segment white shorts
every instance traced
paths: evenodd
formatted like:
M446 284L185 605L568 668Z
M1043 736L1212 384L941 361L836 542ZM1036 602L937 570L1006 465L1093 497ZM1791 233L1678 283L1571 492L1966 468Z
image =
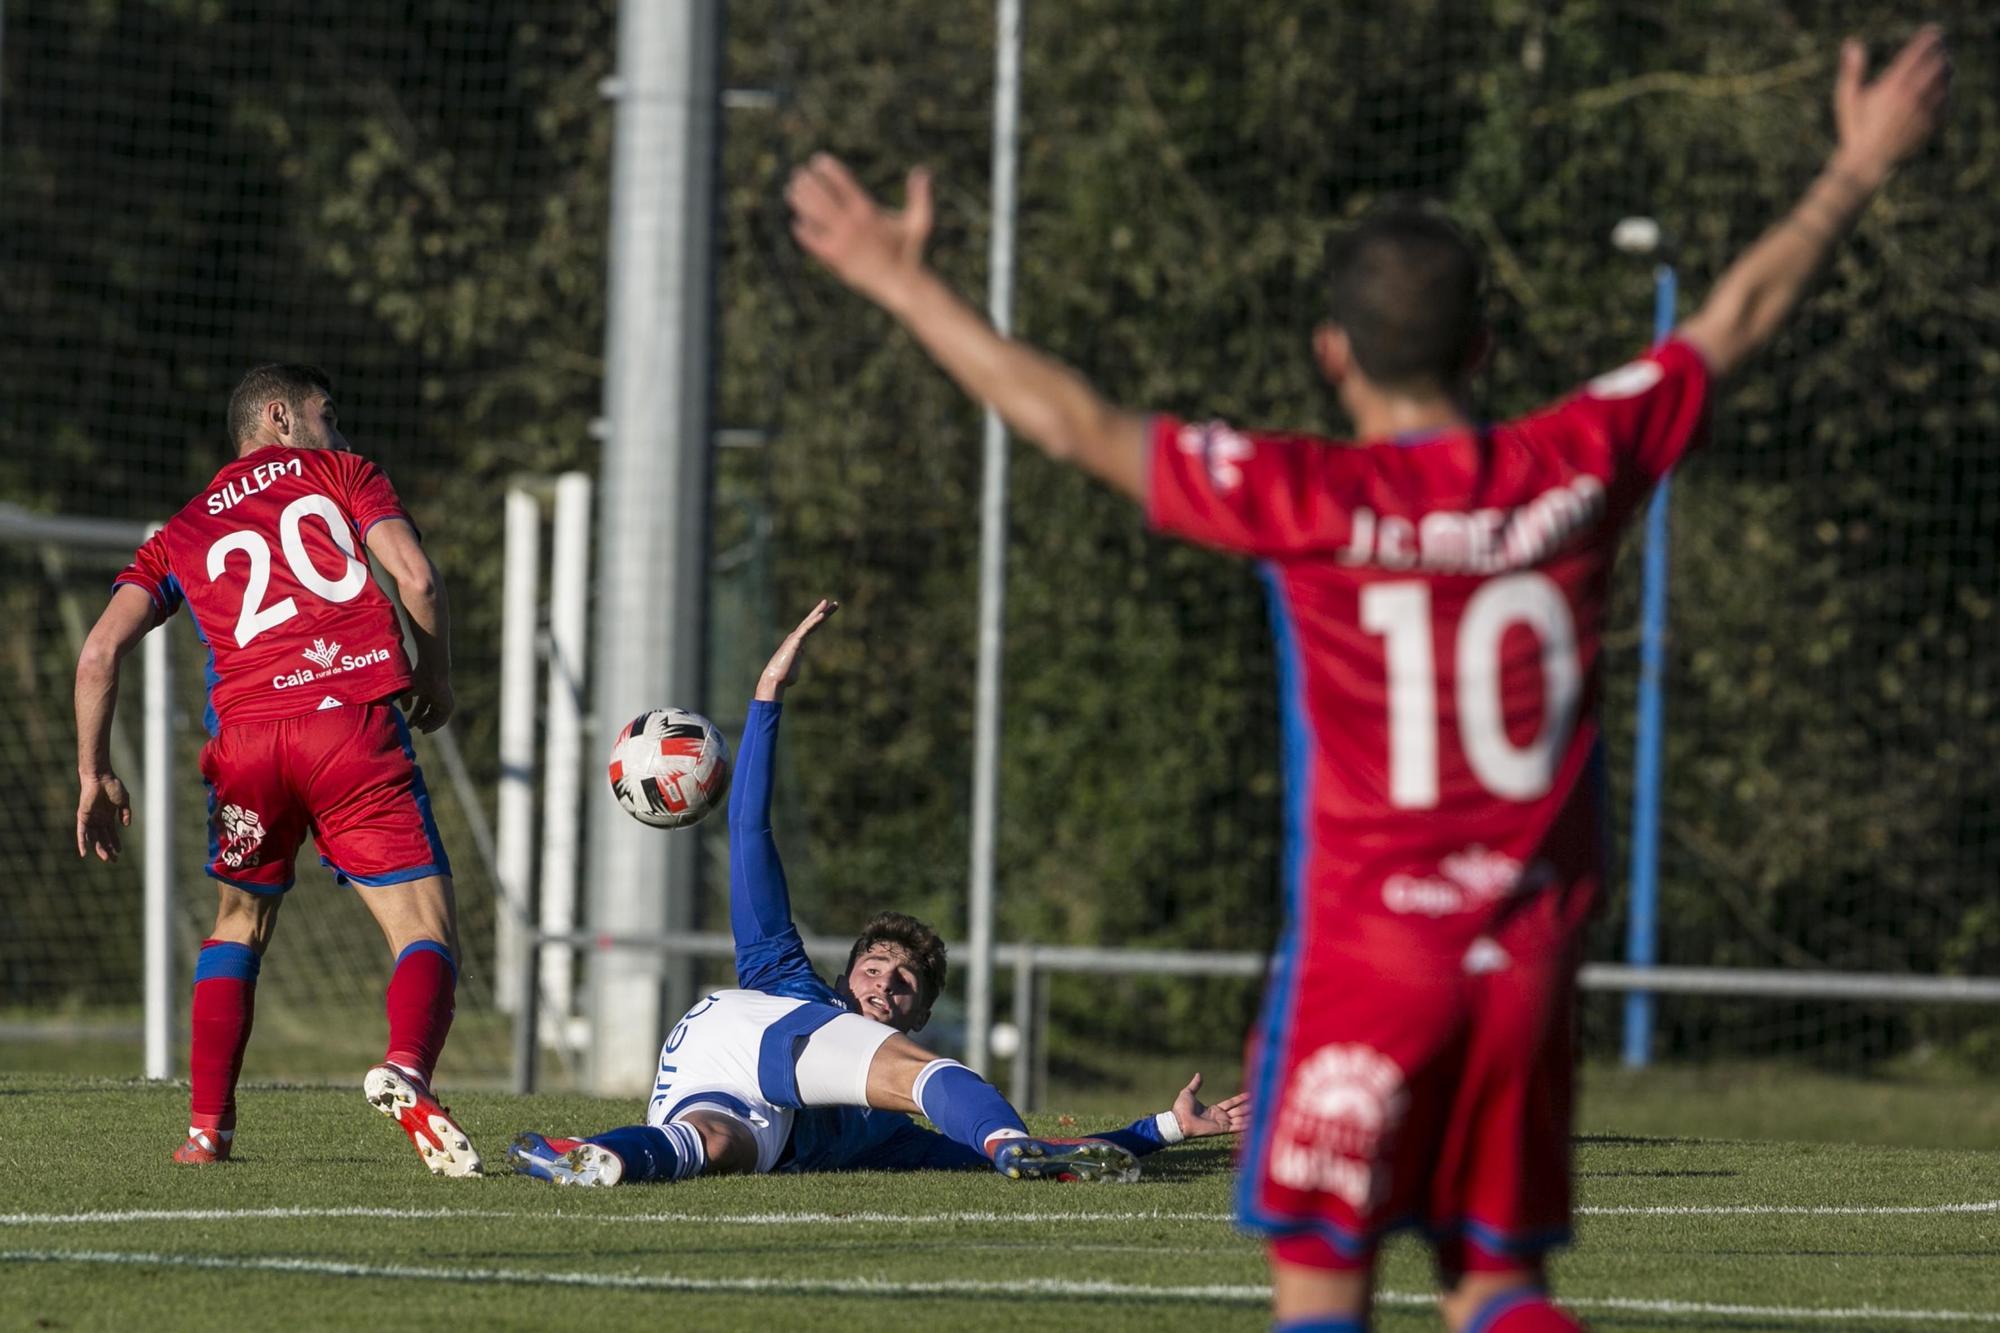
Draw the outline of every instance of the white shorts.
M791 1133L794 1111L805 1106L866 1105L867 1073L875 1053L896 1031L867 1018L824 1005L737 988L706 995L673 1027L664 1044L645 1123L662 1126L697 1110L723 1113L747 1125L757 1145L757 1173L768 1173L776 1164Z

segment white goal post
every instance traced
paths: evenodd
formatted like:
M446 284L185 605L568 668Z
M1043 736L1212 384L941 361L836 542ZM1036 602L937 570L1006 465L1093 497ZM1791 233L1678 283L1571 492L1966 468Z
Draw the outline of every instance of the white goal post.
M140 827L144 882L142 954L143 1070L148 1079L172 1078L174 999L174 958L172 922L174 895L174 787L171 772L175 736L170 641L163 633L147 636L142 649L143 690L141 759L137 769L116 751L129 749L122 724L114 741L114 759L132 789ZM0 501L0 541L55 551L82 551L123 561L154 530L152 526L123 520L37 513ZM69 617L70 648L80 651L83 628L80 617Z

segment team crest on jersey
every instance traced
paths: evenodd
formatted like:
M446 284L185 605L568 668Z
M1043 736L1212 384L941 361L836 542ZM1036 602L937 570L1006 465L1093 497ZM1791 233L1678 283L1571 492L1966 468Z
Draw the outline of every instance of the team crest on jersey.
M234 870L256 863L265 831L258 813L236 804L224 804L215 816L220 829L218 860Z
M1183 426L1176 439L1182 453L1201 458L1212 486L1219 492L1229 493L1242 483L1242 470L1239 465L1254 456L1255 444L1219 420L1203 424Z
M302 655L323 669L331 667L339 652L341 646L338 641L329 644L322 638L315 637L312 647L302 650Z
M1334 1194L1364 1215L1386 1198L1390 1182L1387 1146L1402 1121L1408 1100L1403 1071L1392 1059L1359 1043L1324 1046L1305 1059L1294 1073L1270 1149L1269 1175L1275 1183L1291 1189Z

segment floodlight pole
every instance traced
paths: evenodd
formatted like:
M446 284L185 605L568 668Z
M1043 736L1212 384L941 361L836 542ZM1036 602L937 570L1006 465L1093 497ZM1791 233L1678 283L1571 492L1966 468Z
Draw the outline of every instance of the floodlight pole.
M714 280L713 259L722 0L621 0L616 72L603 91L615 101L603 441L600 470L593 708L587 752L596 756L616 724L656 706L700 707L705 649ZM599 935L683 933L692 925L698 881L698 829L664 833L638 825L597 786L589 823L591 931ZM649 1087L666 1008L689 998L692 965L647 951L605 950L589 957L592 1042L586 1081L593 1092L621 1096Z
M989 406L984 414L974 768L968 920L966 1064L983 1073L986 1069L993 1008L994 922L1003 675L1009 456L1006 429L998 413ZM996 7L996 79L994 108L991 233L989 243L989 316L1002 335L1011 332L1014 265L1022 0L998 0Z

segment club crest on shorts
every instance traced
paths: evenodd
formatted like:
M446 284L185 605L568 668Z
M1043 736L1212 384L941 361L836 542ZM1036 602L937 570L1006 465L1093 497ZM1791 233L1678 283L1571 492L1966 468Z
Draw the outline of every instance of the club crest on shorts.
M258 813L236 804L225 804L217 811L216 820L221 832L218 859L233 870L256 863L265 831Z
M1294 1072L1271 1146L1269 1171L1272 1181L1287 1188L1334 1194L1363 1214L1387 1194L1389 1184L1386 1146L1400 1124L1407 1102L1403 1071L1391 1059L1362 1044L1340 1044L1323 1047L1306 1058Z

